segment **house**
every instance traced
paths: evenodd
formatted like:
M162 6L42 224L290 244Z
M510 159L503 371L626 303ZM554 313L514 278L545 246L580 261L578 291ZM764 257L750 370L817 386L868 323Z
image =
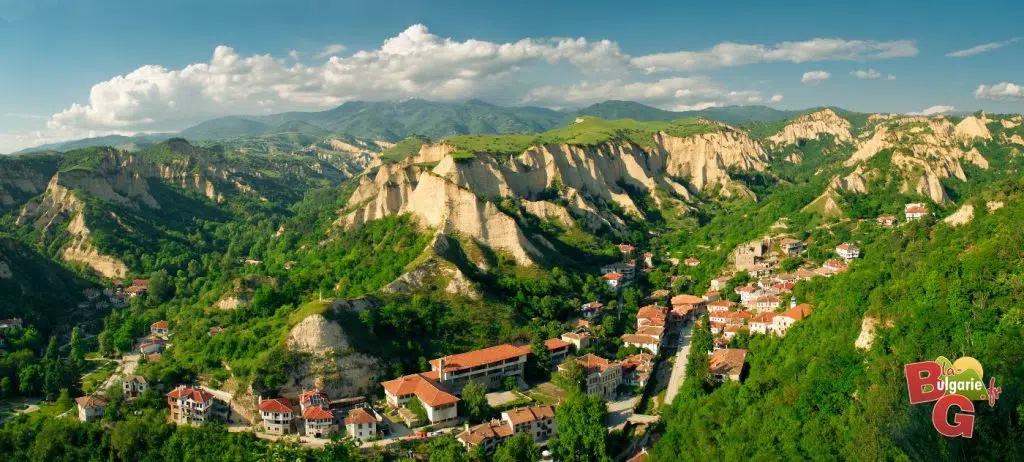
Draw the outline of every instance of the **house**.
M823 264L823 268L832 273L845 272L848 268L848 264L844 261L839 260L835 259L829 259Z
M707 302L718 301L721 297L721 296L720 292L716 291L707 291L702 297L703 300Z
M105 410L108 405L108 401L103 396L97 395L79 397L75 399L78 410L78 417L80 421L85 422L93 421L101 419L104 415Z
M264 399L261 396L258 403L258 409L264 425L264 432L273 435L287 435L292 433L292 427L293 413L290 402L284 398Z
M145 342L139 345L139 352L143 355L149 355L153 353L158 353L164 350L166 343L161 339L154 339L151 341Z
M299 396L300 409L304 411L309 408L313 407L317 407L326 409L330 407L330 401L328 395L324 392L315 388L307 391L305 389Z
M854 244L850 243L843 243L835 248L837 255L847 261L855 259L860 257L860 248Z
M148 362L152 363L156 363L160 361L162 357L161 353L157 352L150 354L146 356Z
M627 257L631 256L635 253L636 249L634 246L627 244L620 244L617 246L623 256Z
M302 410L302 414L304 425L305 435L309 437L318 438L325 438L334 432L334 413L327 408L315 406L311 406Z
M671 293L668 289L659 289L654 291L648 296L646 300L655 304L660 303L667 303Z
M432 372L438 372L438 382L456 394L460 394L463 387L471 380L492 390L501 388L506 378L513 378L520 384L523 380L525 366L530 350L529 346L519 347L508 344L503 344L483 349L448 356L430 361Z
M710 372L712 376L722 383L726 380L741 381L744 369L747 349L734 349L724 348L713 352L710 359Z
M762 239L763 240L750 242L739 246L736 250L734 254L735 265L738 270L746 270L757 262L757 260L763 257L766 251L766 248L770 248L770 240Z
M726 311L722 312L717 312L709 315L709 320L716 323L720 323L726 325L733 325L740 326L744 324L744 322L752 317L752 313L745 311Z
M632 281L636 275L636 265L634 261L630 260L631 261L613 263L608 265L603 266L599 269L602 275L606 275L610 273L620 273L626 281Z
M722 333L726 340L730 340L734 337L741 331L749 329L745 326L739 325L725 325Z
M771 285L771 290L777 293L790 293L795 287L795 282L779 282Z
M603 303L597 301L593 301L582 305L581 308L581 314L587 319L593 319L598 316L604 307Z
M352 408L348 413L344 419L346 433L351 437L361 442L365 442L369 440L374 439L377 435L377 419L365 409L361 408Z
M589 347L591 342L592 337L587 333L568 332L563 334L560 338L574 347L578 351Z
M723 276L718 278L714 279L710 282L710 290L720 291L725 289L731 279L731 276Z
M536 442L545 441L556 434L556 428L554 407L547 405L538 405L507 410L503 412L500 419L494 419L488 422L467 428L456 437L467 449L472 450L480 448L486 453L490 453L504 440L518 434L528 434Z
M439 383L439 371L412 374L381 383L385 390L387 402L396 407L404 406L408 401L415 397L422 405L426 413L429 424L439 426L449 426L457 422L457 404L460 400Z
M210 337L215 336L223 332L225 329L219 326L214 326L209 329L208 334Z
M161 320L151 324L151 334L155 336L166 337L169 333L169 322L165 320Z
M714 313L727 312L738 305L734 302L723 300L710 301L706 306L709 313Z
M145 378L137 375L126 377L122 384L123 394L126 398L135 398L139 396L148 388L148 384Z
M749 323L749 328L751 333L766 334L773 332L773 320L778 314L770 312L766 313L762 313L752 318Z
M549 353L550 362L552 366L556 366L564 361L568 357L572 344L559 338L554 338L543 341Z
M784 312L777 315L773 320L773 332L780 336L784 336L786 332L792 325L806 317L811 313L812 309L811 305L805 303L797 305Z
M670 303L672 307L672 311L678 315L683 315L683 314L691 311L698 312L702 310L706 307L707 301L701 297L685 294L680 294L671 298Z
M773 295L766 295L760 297L756 299L754 306L757 310L762 312L769 311L773 311L777 309L781 306L782 301L780 297Z
M645 387L654 368L654 355L647 353L639 353L639 354L628 356L622 360L620 364L623 375L623 383L632 386Z
M906 203L905 206L905 219L908 221L919 220L930 214L928 208L925 204L921 203Z
M699 259L692 257L690 257L684 260L684 264L689 267L695 267L700 265L701 261Z
M646 252L643 256L645 266L648 268L652 268L655 266L654 263L654 254L651 252Z
M623 275L617 272L611 272L603 275L602 277L606 282L609 288L614 291L619 289L624 283L624 279Z
M0 320L0 330L9 328L18 330L22 329L23 323L22 318L11 318L9 319L4 319Z
M636 324L638 329L646 325L665 326L667 321L667 312L666 308L655 305L648 305L640 308L636 316Z
M747 304L753 302L757 297L757 290L753 286L749 285L744 286L736 287L733 291L739 295L740 295L742 305L743 304Z
M801 254L805 249L805 243L799 240L790 238L786 238L781 240L779 246L782 253L788 256L795 256Z
M884 215L877 217L877 223L881 226L887 228L891 228L895 226L896 221L896 217L892 215Z
M622 337L623 345L628 347L633 346L649 351L653 354L657 355L661 347L662 342L660 338L651 335L641 334L624 334Z
M212 394L201 388L181 385L166 394L170 412L170 417L176 424L198 425L204 422L224 417L224 411Z
M582 368L586 376L586 393L602 396L606 399L614 399L617 387L622 383L622 372L620 364L589 353L574 359ZM564 364L558 368L562 371Z
M149 281L142 279L136 279L132 281L132 285L125 289L125 293L131 298L134 298L140 295L146 294L148 291L148 285Z
M747 272L751 277L755 278L759 278L771 275L774 269L772 265L768 263L764 262L759 262L751 265L747 267Z

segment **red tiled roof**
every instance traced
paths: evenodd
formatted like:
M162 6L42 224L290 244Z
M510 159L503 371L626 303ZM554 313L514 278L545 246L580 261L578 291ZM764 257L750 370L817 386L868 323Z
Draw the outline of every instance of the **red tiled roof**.
M919 206L915 206L913 207L909 207L905 208L905 213L928 213L928 208L926 207Z
M626 253L630 253L634 251L635 247L631 245L625 244L619 244L618 247L621 252Z
M662 319L666 317L665 310L655 305L649 305L639 309L636 318L639 319Z
M747 349L721 349L714 352L710 359L710 369L712 373L726 373L728 374L739 373L742 369L747 353Z
M812 305L805 303L803 303L780 314L784 316L791 318L795 321L799 321L810 314L812 310Z
M509 425L499 420L492 420L492 421L477 425L465 430L457 435L457 439L469 445L478 445L489 439L496 438L506 438L512 436L513 432Z
M292 410L289 402L283 398L277 398L275 399L266 399L259 403L258 410L266 412L289 413L293 411Z
M452 372L467 369L487 364L492 364L519 357L529 354L529 347L517 347L510 344L502 344L491 347L482 349L444 357L444 372ZM439 367L440 359L435 359L429 362L434 370Z
M779 297L771 295L766 295L768 296L762 296L758 298L757 297L756 303L779 303L782 301Z
M550 405L538 405L513 409L505 412L508 417L508 420L513 426L542 419L554 419L554 407Z
M354 408L348 412L344 420L345 425L367 423L376 423L376 419L368 412L362 408Z
M654 326L646 325L637 330L636 334L642 335L659 336L664 334L664 327L658 326Z
M168 329L169 327L169 322L165 320L160 320L162 321L158 321L151 324L151 328L156 329Z
M549 351L553 351L559 349L568 348L571 344L562 340L558 338L553 338L544 341L545 345Z
M104 397L96 395L89 395L76 398L75 400L78 406L86 409L97 408L104 408L108 406L108 401Z
M750 323L758 323L771 324L774 318L780 314L777 313L763 313L751 319Z
M602 277L606 280L612 281L613 280L620 280L624 277L621 273L615 272L611 272L604 274Z
M736 306L737 303L726 300L718 300L707 303L708 308L723 308L727 309Z
M645 345L658 345L661 343L659 339L650 335L636 334L625 334L621 337L624 343L629 343Z
M437 381L438 375L438 371L432 371L433 373L422 373L407 375L381 384L391 395L398 396L403 396L413 394L422 402L431 407L436 407L444 405L457 403L460 400L442 387Z
M588 334L584 333L569 332L567 333L562 334L562 337L564 337L572 339L579 341L580 340L586 339L592 337Z
M608 368L615 365L615 363L590 353L576 358L576 360L584 370L589 373L593 370L597 370L603 372Z
M756 291L753 287L749 285L748 285L737 287L733 290L737 293L750 293Z
M698 304L705 303L705 300L703 298L692 295L686 294L680 294L671 298L670 304L675 305L692 304Z
M198 388L187 387L182 385L167 393L167 397L173 399L189 399L195 402L199 402L200 403L209 401L213 399L213 395L205 390Z
M305 409L302 414L304 419L311 420L333 420L334 416L332 412L317 406L312 406Z
M302 393L299 398L299 402L302 404L307 404L311 402L314 397L319 397L323 402L327 402L328 398L327 394L322 391L318 389L312 389L314 390L309 390Z
M859 249L856 245L848 243L844 243L837 246L836 249L847 250L859 250Z

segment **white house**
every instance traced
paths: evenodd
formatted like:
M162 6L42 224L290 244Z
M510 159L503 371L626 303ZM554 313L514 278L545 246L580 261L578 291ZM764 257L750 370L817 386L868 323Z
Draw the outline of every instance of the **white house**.
M350 410L344 420L346 432L349 436L361 442L371 440L377 436L377 420L371 413L362 408L355 408Z
M906 203L905 206L905 219L908 221L918 220L930 214L927 206L922 203Z
M134 375L126 378L123 382L123 393L126 398L134 398L139 396L148 388L148 384L145 378L141 376Z
M287 400L282 398L270 399L264 399L260 398L258 408L262 420L264 424L264 431L269 434L276 435L287 435L292 433L292 422L294 415L290 404Z
M791 326L809 315L812 309L811 305L805 303L796 306L774 317L773 322L772 329L774 333L783 337Z
M438 382L438 371L429 371L431 372L412 374L381 383L385 390L387 402L396 407L403 406L414 397L421 403L426 412L429 424L439 426L456 424L457 420L457 404L460 400Z
M855 259L860 257L860 248L854 244L850 243L843 243L835 248L837 255L847 261Z
M316 406L310 406L302 411L306 436L316 438L325 438L334 432L333 422L334 418L334 414L330 410Z
M98 420L102 418L108 403L104 397L97 395L85 396L76 398L76 402L78 410L78 416L80 421L85 422Z

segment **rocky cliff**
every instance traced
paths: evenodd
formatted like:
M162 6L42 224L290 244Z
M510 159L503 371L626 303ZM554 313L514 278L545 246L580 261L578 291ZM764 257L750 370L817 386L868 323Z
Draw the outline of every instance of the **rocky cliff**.
M423 145L417 154L400 162L383 165L373 173L364 176L336 224L346 229L389 215L407 213L414 215L422 226L446 233L458 232L484 245L510 253L520 264L530 265L543 254L541 247L548 247L535 236L527 236L519 222L520 217L501 209L495 202L507 197L520 200L528 212L543 218L554 218L571 227L578 222L593 232L605 227L612 232L621 228L623 214L641 215L636 194L649 195L656 204L688 201L693 193L717 188L723 196L754 196L742 183L730 179L729 170L766 170L768 161L764 148L744 132L722 125L714 131L684 138L658 132L652 136L652 148L644 149L632 142L612 140L588 146L560 143L536 144L515 155L504 157L483 153L455 156L457 148L445 142Z
M802 140L820 139L827 135L831 135L835 142L853 142L853 137L851 133L851 123L838 115L830 109L825 109L798 117L788 124L778 133L768 138L769 142L777 145L796 144Z

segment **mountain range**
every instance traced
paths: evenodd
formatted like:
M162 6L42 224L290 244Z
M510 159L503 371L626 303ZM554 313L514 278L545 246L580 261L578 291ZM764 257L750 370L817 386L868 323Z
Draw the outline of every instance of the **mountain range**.
M172 137L182 137L192 141L201 141L261 137L285 134L295 134L312 137L323 137L331 135L347 135L355 138L395 142L409 136L419 135L434 139L460 134L523 133L537 133L564 125L577 117L590 116L606 119L633 119L639 121L662 121L693 117L709 118L730 124L752 121L778 121L797 115L805 111L783 111L764 106L739 106L717 107L696 111L672 112L629 101L606 101L579 109L559 111L532 106L506 107L475 100L458 103L433 102L417 99L412 99L400 102L348 102L330 110L315 112L291 112L260 116L229 116L208 120L177 133L143 134L132 136L114 135L47 144L17 152L61 151L96 146L108 146L128 150L140 150Z

